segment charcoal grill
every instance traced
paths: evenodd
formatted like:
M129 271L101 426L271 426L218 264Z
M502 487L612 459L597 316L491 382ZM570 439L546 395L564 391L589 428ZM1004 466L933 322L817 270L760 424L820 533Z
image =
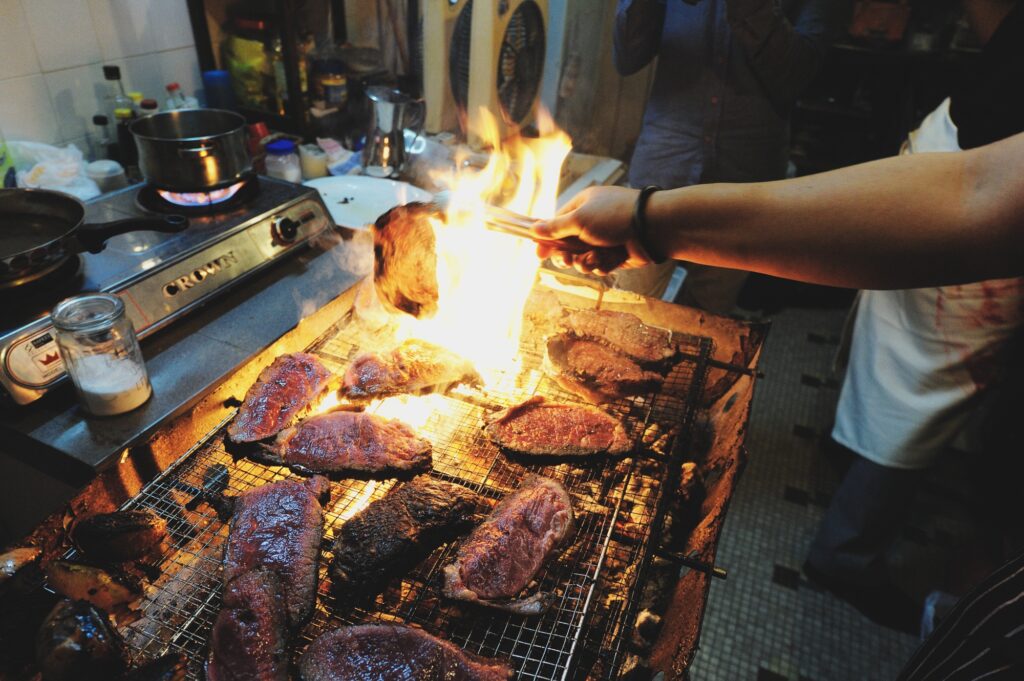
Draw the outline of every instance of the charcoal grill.
M559 559L551 561L539 577L539 587L558 595L551 610L541 617L522 617L443 599L439 581L443 567L454 559L458 541L443 546L381 594L372 604L356 606L334 598L327 573L335 531L344 521L389 490L395 481L332 481L330 502L325 507L325 531L319 595L315 614L295 646L297 654L319 634L341 624L400 622L415 624L482 656L508 659L519 680L615 679L637 659L630 649L630 633L639 609L639 594L656 550L668 496L683 461L702 457L697 414L705 413L724 379L729 386L752 373L748 365L716 360L711 337L673 332L685 351L660 392L606 404L604 408L622 419L638 444L630 457L581 463L535 463L503 454L482 434L483 415L534 395L579 402L541 372L541 334L524 332L521 366L482 389L457 388L446 395L420 432L434 443L434 477L460 484L495 500L513 491L528 472L537 472L561 481L572 497L578 520L576 531ZM200 679L211 628L220 606L221 560L228 529L208 507L186 512L183 505L202 487L204 472L217 463L230 468L229 495L294 474L287 469L233 458L225 448L225 430L233 412L121 507L151 509L167 520L172 541L159 563L160 577L147 588L139 619L121 629L136 663L176 650L190 659L189 678ZM699 543L686 549L700 560L713 561L721 519L742 463L738 446L724 460L707 460L711 485L705 519L694 533ZM696 617L689 616L683 632L675 631L670 664L680 671L692 660L707 592L707 576L698 573L679 582ZM341 371L362 348L350 312L307 347L334 371ZM667 618L665 628L679 627Z

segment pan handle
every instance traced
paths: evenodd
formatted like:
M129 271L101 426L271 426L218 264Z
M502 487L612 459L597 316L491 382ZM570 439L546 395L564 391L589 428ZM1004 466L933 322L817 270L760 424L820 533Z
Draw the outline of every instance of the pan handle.
M75 238L80 246L79 251L85 250L91 253L98 253L103 250L106 241L114 236L135 231L156 231L168 233L174 233L182 231L189 226L189 221L185 216L174 214L160 217L142 218L129 218L105 223L87 224L81 225L75 234Z

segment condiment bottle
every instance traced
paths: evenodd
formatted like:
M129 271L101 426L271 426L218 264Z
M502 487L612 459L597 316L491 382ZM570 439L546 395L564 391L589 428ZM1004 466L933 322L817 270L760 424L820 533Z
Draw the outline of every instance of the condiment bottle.
M139 107L140 115L145 116L157 113L159 109L159 104L155 99L148 98L140 100Z
M295 183L302 183L302 174L299 156L296 152L296 146L291 140L280 139L269 143L264 147L267 153L266 164L267 173L269 176Z
M109 97L110 101L110 119L117 121L116 111L120 109L126 109L131 110L133 107L133 102L125 92L119 67L115 65L105 65L103 68L104 77L109 82L116 83L116 86L112 86Z
M52 313L56 339L66 370L74 385L82 408L94 416L112 416L136 409L148 400L152 391L142 354L131 321L126 317L124 303L118 296L105 293L88 293L68 298L57 304Z

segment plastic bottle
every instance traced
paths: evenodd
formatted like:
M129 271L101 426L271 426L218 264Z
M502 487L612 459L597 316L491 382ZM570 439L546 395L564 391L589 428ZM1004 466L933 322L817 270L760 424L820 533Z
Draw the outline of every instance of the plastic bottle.
M15 175L15 170L12 157L6 145L2 130L0 130L0 188L8 188L16 186Z
M106 158L110 155L112 142L109 126L110 122L108 117L101 114L97 114L92 117L92 122L96 129L95 159L97 160Z
M137 116L141 114L141 103L145 97L141 92L135 91L131 91L127 93L128 98L131 100L132 104L131 108L134 115Z
M154 114L159 111L159 104L155 99L145 98L139 104L139 114L143 116Z
M266 161L267 175L298 184L302 182L302 174L300 160L294 142L286 139L280 139L266 145L267 156Z
M116 121L117 118L116 113L118 109L127 109L132 110L134 106L132 101L125 92L120 70L118 66L114 65L104 65L103 70L104 76L107 81L111 83L111 90L108 96L109 104L109 108L108 119Z
M177 110L198 108L198 100L194 97L184 95L179 84L175 82L167 84L166 88L168 95L166 106L167 110Z

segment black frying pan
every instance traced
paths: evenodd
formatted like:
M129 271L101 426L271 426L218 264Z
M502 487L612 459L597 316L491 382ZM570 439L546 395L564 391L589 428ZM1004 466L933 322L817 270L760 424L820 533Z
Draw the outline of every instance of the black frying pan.
M185 216L171 215L149 218L133 218L98 224L84 224L85 208L80 201L69 195L54 191L31 189L0 189L0 284L33 279L35 274L53 269L73 254L87 251L96 253L102 250L107 239L117 235L133 231L148 230L164 232L176 232L186 229L189 223Z

